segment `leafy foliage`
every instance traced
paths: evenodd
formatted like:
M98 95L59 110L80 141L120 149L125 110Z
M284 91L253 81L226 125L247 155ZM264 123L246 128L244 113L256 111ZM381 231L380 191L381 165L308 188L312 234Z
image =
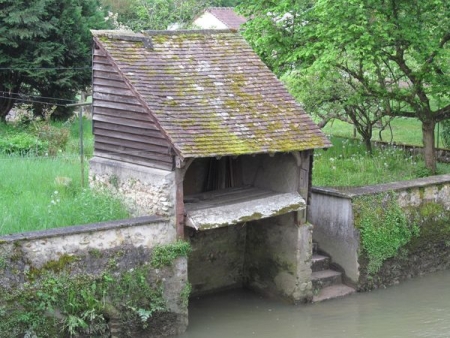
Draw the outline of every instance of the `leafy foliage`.
M189 243L184 241L178 241L177 243L159 246L156 246L153 251L151 265L156 268L160 268L166 266L170 266L177 257L187 257L191 250L191 247Z
M35 154L43 154L47 148L47 144L43 143L36 137L25 132L19 132L14 135L8 136L4 138L0 139L0 153L9 154L7 155L14 154L24 155Z
M450 36L450 4L444 0L438 0L430 2L403 0L334 0L298 1L286 0L277 2L249 0L240 5L244 15L255 18L246 25L245 36L263 59L279 76L293 77L295 81L291 81L291 90L308 103L316 101L314 90L318 89L324 100L318 100L316 111L326 113L332 103L331 117L346 116L351 119L350 112L357 107L361 109L353 123L370 117L370 121L362 125L368 126L377 120L379 115L417 117L422 123L426 167L435 172L434 141L434 123L450 118L450 101L448 95L450 84L449 46ZM365 116L360 113L369 111Z
M415 224L410 224L408 218L400 207L396 201L394 194L362 196L354 200L353 207L355 215L355 226L361 231L361 236L362 250L366 253L369 260L367 268L369 274L373 275L378 271L385 260L396 255L399 249L409 243L412 238L419 235L419 227Z
M125 27L134 31L149 30L164 30L170 27L183 28L189 27L196 16L200 15L203 10L209 7L232 7L237 5L243 0L130 0L101 0L102 4L109 10L116 22L117 27Z
M29 283L25 284L23 289L10 292L0 289L0 298L5 303L0 312L0 331L10 338L21 336L27 332L32 333L39 337L56 337L65 336L76 337L82 335L93 337L109 337L108 322L111 316L117 316L116 320L127 322L127 325L147 327L147 323L153 314L165 310L165 303L161 288L153 287L147 278L148 272L148 267L142 266L133 270L127 271L114 278L108 273L100 277L81 275L75 277L62 273L43 271L41 278L31 278Z
M106 27L103 13L99 11L99 5L97 0L36 0L32 1L18 0L0 0L0 57L0 120L5 118L15 102L23 99L33 101L37 113L42 111L45 105L38 103L43 101L48 102L55 98L74 100L76 93L90 84L91 78L91 37L89 29ZM60 107L56 111L54 117L60 117L71 112ZM71 101L59 101L56 103L67 103Z
M441 125L442 127L441 134L443 141L445 147L450 148L450 120L445 120L447 121L443 121Z

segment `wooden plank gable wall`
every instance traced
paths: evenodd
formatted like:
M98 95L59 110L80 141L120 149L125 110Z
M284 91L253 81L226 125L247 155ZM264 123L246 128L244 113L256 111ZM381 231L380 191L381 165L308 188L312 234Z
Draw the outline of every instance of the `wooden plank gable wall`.
M170 145L156 125L149 114L130 89L124 79L108 60L105 53L100 49L94 48L93 73L93 131L95 139L94 150L94 156L131 163L160 169L173 170L173 158L170 153Z

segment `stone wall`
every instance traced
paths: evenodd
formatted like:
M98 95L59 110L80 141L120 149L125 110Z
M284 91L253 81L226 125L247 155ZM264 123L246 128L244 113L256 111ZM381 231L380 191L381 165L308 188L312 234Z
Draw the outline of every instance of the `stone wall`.
M188 268L189 281L192 286L192 294L193 296L206 294L215 291L231 288L242 287L244 280L244 262L246 245L247 227L241 223L236 225L224 227L216 229L203 231L196 231L191 228L186 228L186 234L192 248L192 251L189 257Z
M33 333L39 335L37 330L48 324L47 329L60 330L71 323L82 337L92 336L94 332L70 322L70 318L78 318L92 324L88 328L93 330L94 324L84 317L88 311L79 313L68 304L70 297L75 298L69 303L79 303L80 308L85 305L97 316L97 326L105 325L95 336L130 337L158 337L183 332L187 326L187 298L189 289L186 257L178 257L166 265L153 266L153 259L157 248L169 248L176 243L175 234L166 220L155 216L138 218L127 220L69 227L0 237L0 303L4 312L0 311L0 330L11 330L11 335L1 337L15 337ZM18 323L20 312L28 306L32 306L29 312L37 311L44 319L39 326L32 328L33 320ZM138 311L151 311L152 315L146 320L140 319ZM55 336L65 336L59 330ZM71 285L76 289L71 291Z
M309 213L309 219L314 225L313 239L317 241L320 249L330 254L334 260L344 269L351 282L357 284L360 290L367 290L397 283L402 280L414 276L450 267L450 175L440 175L414 180L347 189L313 188L313 194L311 206ZM361 245L360 231L356 228L354 216L355 201L362 196L393 196L393 203L397 203L411 226L417 226L419 234L412 237L410 241L399 249L396 255L385 260L376 274L367 273L368 258Z
M134 217L146 215L159 215L174 218L176 186L175 185L175 175L173 171L168 171L111 160L107 160L99 157L95 157L90 160L89 182L91 186L100 189L106 189L122 197L129 210Z
M285 215L248 223L245 264L246 285L264 294L282 298L290 302L299 303L312 300L311 265L312 241L310 224L295 225L293 213Z
M225 289L244 286L266 295L296 303L309 301L312 297L311 270L310 265L312 248L311 225L306 223L300 226L295 225L294 213L222 228L203 231L186 230L192 249L189 259L188 267L189 280L192 285L192 294L196 296Z

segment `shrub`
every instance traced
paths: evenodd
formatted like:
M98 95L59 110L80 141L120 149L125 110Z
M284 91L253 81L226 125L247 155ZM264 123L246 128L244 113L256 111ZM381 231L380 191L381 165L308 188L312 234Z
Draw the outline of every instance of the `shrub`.
M366 254L369 261L367 268L369 275L376 274L386 259L396 256L400 248L409 243L411 239L419 234L419 227L415 224L410 222L408 218L398 204L393 193L368 196L361 196L354 200L355 225L361 232L362 251Z
M13 135L6 136L4 139L0 139L0 153L9 154L7 155L14 154L24 155L31 154L42 154L47 149L48 145L45 141L40 140L36 137L30 134L24 132L20 132Z
M445 147L450 148L450 120L446 120L440 123L442 128L440 133Z
M174 260L178 257L187 257L191 250L191 247L189 243L184 241L179 241L175 243L166 245L158 246L154 247L152 258L151 265L156 268L160 268L164 266L170 266Z
M54 156L60 151L64 151L69 139L69 130L66 128L62 128L53 126L47 122L40 122L35 124L35 126L37 137L48 145L48 155Z

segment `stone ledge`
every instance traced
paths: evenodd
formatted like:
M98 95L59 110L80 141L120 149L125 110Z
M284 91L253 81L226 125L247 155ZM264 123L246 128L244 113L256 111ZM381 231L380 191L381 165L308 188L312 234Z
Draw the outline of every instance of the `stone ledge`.
M0 236L0 243L14 242L21 240L33 240L79 234L90 232L124 228L166 221L165 218L158 216L144 216L135 218L120 220L95 223L80 225L69 226L65 227L29 232Z
M445 175L439 175L405 181L401 181L376 185L360 187L339 188L317 187L312 187L312 193L319 193L327 195L351 199L358 196L375 194L383 192L403 190L407 189L425 187L440 184L450 183L450 173Z

